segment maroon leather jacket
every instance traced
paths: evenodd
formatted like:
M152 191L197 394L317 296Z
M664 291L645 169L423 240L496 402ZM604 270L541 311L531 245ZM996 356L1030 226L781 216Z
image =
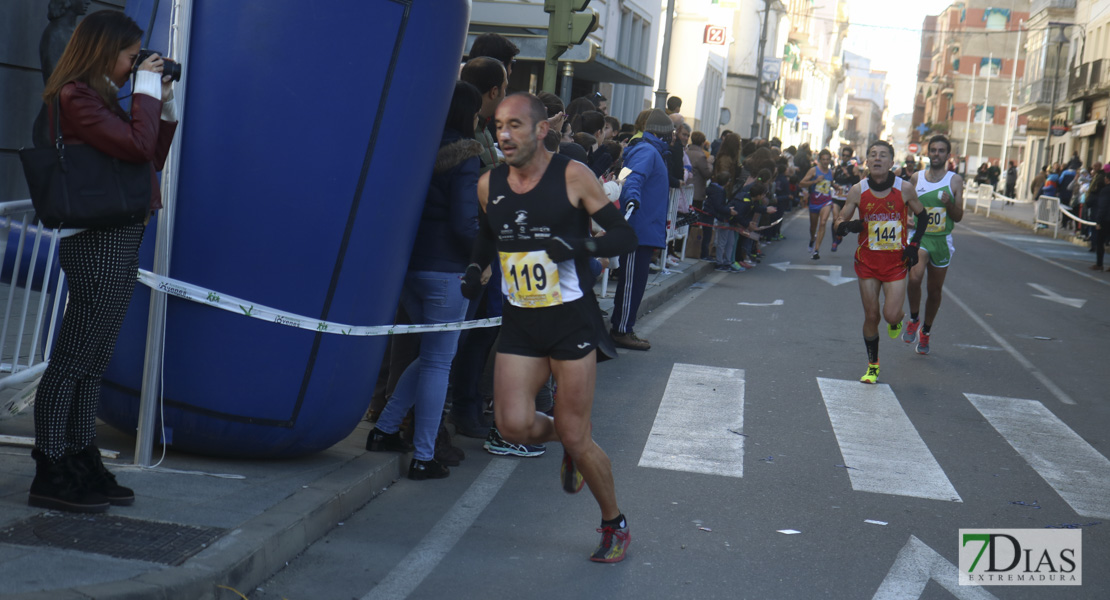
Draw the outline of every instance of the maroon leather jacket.
M150 172L152 193L150 205L152 211L162 207L160 189L155 173L163 168L178 123L160 120L162 105L161 101L144 94L133 94L132 99L131 121L127 120L126 114L111 109L93 89L81 82L71 82L62 87L60 92L61 126L64 144L88 144L109 155L124 161L136 163L152 163Z

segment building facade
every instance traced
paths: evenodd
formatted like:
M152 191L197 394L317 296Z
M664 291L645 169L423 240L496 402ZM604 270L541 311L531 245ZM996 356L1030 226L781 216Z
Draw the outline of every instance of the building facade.
M782 92L784 102L794 106L797 115L791 119L780 113L772 133L782 139L785 145L799 145L807 142L814 151L834 143L837 131L842 128L843 103L847 87L843 59L843 43L848 31L848 12L846 0L816 5L808 0L789 0L786 5L789 28L783 59Z
M983 162L998 163L1018 155L1024 140L1012 133L1026 124L1026 116L1015 117L1010 109L1016 75L1024 72L1025 62L1019 40L1021 24L1029 20L1029 3L1024 0L1012 0L1006 8L995 7L990 0L971 0L949 6L937 16L933 35L922 37L922 46L931 45L930 73L919 84L919 94L923 96L923 114L919 136L924 139L936 133L946 134L952 142L954 156L959 159L961 173L974 172Z

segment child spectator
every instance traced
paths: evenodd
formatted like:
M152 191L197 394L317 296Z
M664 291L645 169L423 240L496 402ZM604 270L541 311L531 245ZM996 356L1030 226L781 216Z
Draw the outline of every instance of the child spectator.
M718 228L716 235L716 271L730 271L735 248L737 232L726 228L732 215L727 206L725 188L730 184L730 175L726 172L718 172L706 187L706 198L704 206L706 212L713 217L714 223Z
M729 203L728 206L733 215L729 222L734 226L750 229L754 215L762 213L773 214L777 213L777 208L772 206L764 206L767 187L762 182L758 181L747 188L747 192L743 196L739 196ZM745 236L741 242L744 254L750 253L754 242L750 237ZM731 265L736 270L744 270L755 267L754 263L748 262L736 262Z

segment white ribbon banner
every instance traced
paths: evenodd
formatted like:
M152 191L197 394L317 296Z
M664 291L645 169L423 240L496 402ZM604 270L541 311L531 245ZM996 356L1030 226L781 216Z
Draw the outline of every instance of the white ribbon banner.
M486 319L439 324L387 325L377 326L357 326L338 323L297 315L254 303L171 278L158 275L143 269L138 270L138 281L156 291L245 316L297 328L323 333L359 336L373 336L460 330L498 326L502 323L500 317Z

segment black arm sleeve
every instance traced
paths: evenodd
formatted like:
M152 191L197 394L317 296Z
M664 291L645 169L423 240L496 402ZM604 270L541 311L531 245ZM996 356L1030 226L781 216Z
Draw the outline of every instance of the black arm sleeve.
M479 227L472 250L470 258L471 263L478 265L483 271L491 262L496 251L495 239L489 225L487 215L484 210L479 210Z
M928 223L928 214L927 210L923 208L920 212L915 215L916 221L916 227L911 239L911 243L918 246L925 233Z
M617 256L634 251L638 244L638 239L635 232L624 218L620 211L611 203L606 203L604 207L594 213L592 217L605 231L605 236L588 239L587 251L591 256L606 257Z

